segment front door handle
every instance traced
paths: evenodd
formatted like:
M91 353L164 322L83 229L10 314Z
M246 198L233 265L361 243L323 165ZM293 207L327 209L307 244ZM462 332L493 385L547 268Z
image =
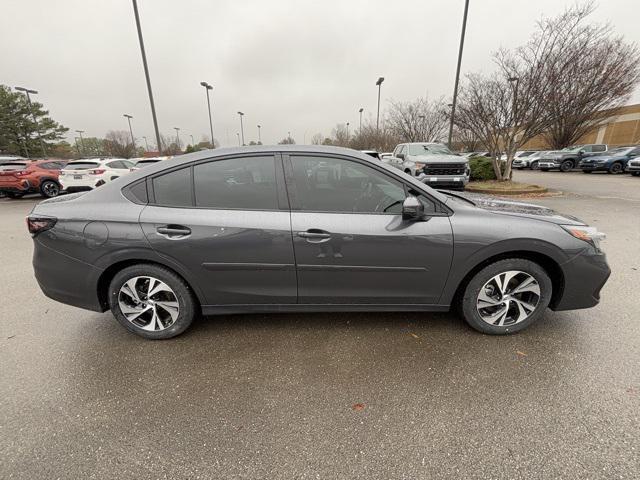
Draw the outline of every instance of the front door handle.
M156 230L158 234L172 238L175 237L182 237L187 236L191 234L191 230L187 227L179 225L167 225L169 226L158 227Z
M309 241L313 242L314 241L318 242L319 241L328 240L331 238L331 234L326 231L318 229L308 229L310 230L297 232L297 236L302 237L300 238L305 238Z

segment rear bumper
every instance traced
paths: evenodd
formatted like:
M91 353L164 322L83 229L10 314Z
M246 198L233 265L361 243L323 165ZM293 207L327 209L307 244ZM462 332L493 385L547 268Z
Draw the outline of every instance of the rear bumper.
M611 273L605 254L601 252L596 253L592 248L590 253L584 253L577 255L568 262L561 266L564 273L564 289L561 296L557 300L555 304L549 307L555 311L589 308L598 304L600 300L600 292L608 279Z
M36 279L43 293L48 297L59 302L77 307L99 312L105 311L100 302L98 296L97 280L102 272L93 266L72 258L44 245L35 236L34 241L33 266Z
M29 180L21 180L14 182L6 182L0 183L0 191L7 193L27 193L33 191L34 188L32 184Z

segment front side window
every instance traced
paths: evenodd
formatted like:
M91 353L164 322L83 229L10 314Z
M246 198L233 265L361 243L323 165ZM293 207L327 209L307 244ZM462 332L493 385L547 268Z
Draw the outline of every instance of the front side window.
M595 145L592 147L592 151L595 152L601 152L606 151L606 149L605 145Z
M194 170L194 182L196 206L208 208L229 209L274 210L278 209L277 191L274 160L274 156L262 156L258 157L243 157L209 162L195 165Z
M291 156L293 170L292 175L296 206L299 210L344 213L351 212L362 213L399 214L402 210L402 204L405 198L405 192L402 183L368 166L349 160L325 157Z
M155 203L164 206L174 206L179 207L192 206L191 171L190 167L180 169L170 172L157 177L153 178L153 191L155 198Z

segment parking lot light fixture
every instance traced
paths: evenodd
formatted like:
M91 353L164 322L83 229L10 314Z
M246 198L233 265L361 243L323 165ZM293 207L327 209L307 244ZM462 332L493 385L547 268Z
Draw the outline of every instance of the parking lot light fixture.
M138 36L141 53L145 75L150 104L154 126L157 144L158 153L161 154L161 142L157 119L154 101L146 55L140 21L137 3L137 0L132 0Z
M238 146L241 146L240 135L240 133L238 132L236 133L238 140Z
M379 130L379 123L380 107L381 87L382 84L384 80L384 77L379 77L377 81L376 80L376 84L378 87L378 92L377 111L376 130L377 134Z
M261 125L257 125L258 131L258 141L261 145L262 142L261 141Z
M346 122L346 127L347 143L349 140L349 129L350 123L348 122Z
M359 111L359 131L361 134L362 126L362 118L363 108L361 108L357 111Z
M463 20L458 55L454 88L451 110L448 143L449 148L451 148L455 113L455 108L456 106L460 72L466 29L469 0L465 0L465 4L463 16Z
M243 119L244 113L240 111L237 112L240 118L241 134L242 142L242 146L246 145L245 144L244 134L243 127Z
M44 159L46 157L46 153L43 141L41 135L39 125L32 107L32 104L30 98L30 94L36 95L39 92L35 90L17 86L14 90L20 91L25 93L27 100L30 112L33 118L36 128L36 130L41 148L42 154Z
M178 149L180 150L180 139L179 134L180 128L178 127L173 127L176 132L176 140Z
M210 127L211 142L212 148L215 148L215 144L213 134L212 118L209 91L213 89L213 86L204 81L203 81L199 84L204 87L206 91L207 102L209 119Z
M82 134L85 132L82 130L75 130L75 132L79 134L81 142L82 152L82 154L85 154L85 148Z
M136 146L134 136L132 131L131 120L133 118L132 116L128 114L127 114L122 115L126 118L127 118L129 126L131 137L132 143L135 149Z

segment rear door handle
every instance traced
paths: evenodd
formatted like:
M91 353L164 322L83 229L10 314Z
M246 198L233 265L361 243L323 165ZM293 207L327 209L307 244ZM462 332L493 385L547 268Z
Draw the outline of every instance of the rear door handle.
M300 238L305 238L309 241L318 241L327 240L331 238L331 234L326 231L318 229L308 229L310 230L297 232L297 236L302 237Z
M187 236L191 234L191 230L187 227L178 225L170 225L168 226L158 227L156 230L158 234L169 237L182 237Z

